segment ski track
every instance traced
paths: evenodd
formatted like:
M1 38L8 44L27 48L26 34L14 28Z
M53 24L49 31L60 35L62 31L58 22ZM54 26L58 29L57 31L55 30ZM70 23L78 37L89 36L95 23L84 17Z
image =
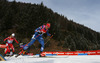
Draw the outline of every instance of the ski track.
M86 55L84 56L69 56L65 58L64 59L65 55L63 58L63 56L60 58L61 57L57 58L59 57L55 58L32 58L32 56L20 56L16 58L14 56L12 57L4 57L8 60L6 61L0 61L0 63L100 63L100 55L92 55L90 56Z

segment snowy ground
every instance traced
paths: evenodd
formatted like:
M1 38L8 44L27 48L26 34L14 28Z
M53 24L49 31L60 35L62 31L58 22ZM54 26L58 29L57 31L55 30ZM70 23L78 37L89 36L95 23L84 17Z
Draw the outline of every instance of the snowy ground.
M15 56L11 57L4 57L8 60L6 61L0 61L0 63L100 63L100 55L93 55L89 56L86 55L82 56L68 56L64 57L66 56L61 57L51 58L34 58L31 56L20 56L17 58L13 57Z

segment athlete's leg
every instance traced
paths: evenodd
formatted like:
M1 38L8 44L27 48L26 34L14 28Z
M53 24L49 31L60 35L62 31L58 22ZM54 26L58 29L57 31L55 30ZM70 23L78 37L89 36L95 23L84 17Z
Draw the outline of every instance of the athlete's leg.
M39 51L43 52L44 48L44 39L41 37L39 37L38 40L41 45L41 50Z

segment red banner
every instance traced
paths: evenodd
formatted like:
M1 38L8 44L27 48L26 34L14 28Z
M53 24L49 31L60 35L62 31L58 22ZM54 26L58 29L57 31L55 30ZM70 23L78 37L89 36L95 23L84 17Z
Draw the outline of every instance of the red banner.
M43 52L43 54L50 54L63 55L100 55L100 50L93 50L91 51L76 51L64 52Z
M0 48L6 48L6 45L4 44L0 44Z

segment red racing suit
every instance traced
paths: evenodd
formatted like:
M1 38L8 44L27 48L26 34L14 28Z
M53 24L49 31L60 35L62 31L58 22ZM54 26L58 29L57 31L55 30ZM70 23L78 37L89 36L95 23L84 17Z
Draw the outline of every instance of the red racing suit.
M17 43L20 43L13 37L14 38L8 37L5 39L3 40L6 41L7 40L6 44L5 53L6 55L8 51L9 53L10 51L10 47L12 50L13 53L14 51L14 47L12 43L15 39L16 44Z

